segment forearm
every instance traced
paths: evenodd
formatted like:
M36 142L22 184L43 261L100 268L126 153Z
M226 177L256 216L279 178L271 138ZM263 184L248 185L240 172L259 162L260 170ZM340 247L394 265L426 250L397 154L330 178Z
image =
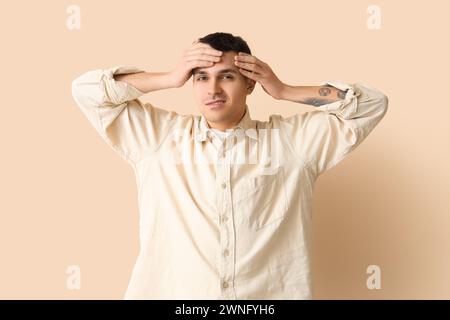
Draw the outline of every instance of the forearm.
M306 104L315 106L319 106L341 100L345 99L346 91L340 90L330 85L316 86L295 86L285 85L282 91L280 100L286 100Z
M124 74L114 75L114 79L118 81L122 81L127 83L133 86L142 92L146 93L163 89L174 88L169 72L157 72L159 73L151 72L138 72L140 73Z

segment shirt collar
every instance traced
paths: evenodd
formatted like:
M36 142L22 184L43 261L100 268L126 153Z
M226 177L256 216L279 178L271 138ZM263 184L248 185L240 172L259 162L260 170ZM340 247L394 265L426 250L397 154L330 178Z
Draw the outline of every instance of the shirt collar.
M249 109L247 104L245 104L245 113L241 120L240 120L238 124L233 127L233 134L235 129L242 129L244 133L252 139L257 140L257 134L256 130L255 121L251 119ZM211 128L203 115L202 114L196 123L196 131L195 140L201 142L206 140L209 131L211 131Z

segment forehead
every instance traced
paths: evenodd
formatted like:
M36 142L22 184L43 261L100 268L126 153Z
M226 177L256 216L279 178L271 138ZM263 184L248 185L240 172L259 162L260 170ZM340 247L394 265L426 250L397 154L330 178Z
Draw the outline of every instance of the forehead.
M229 67L223 67L221 68L216 70L214 71L210 69L212 68L197 68L193 69L193 74L217 74L232 73L239 74L237 68Z
M235 53L233 52L224 52L224 54L222 57L221 61L214 64L213 66L209 67L198 67L193 69L192 74L216 74L231 73L240 74L238 69L239 68L235 67L234 61L234 57Z

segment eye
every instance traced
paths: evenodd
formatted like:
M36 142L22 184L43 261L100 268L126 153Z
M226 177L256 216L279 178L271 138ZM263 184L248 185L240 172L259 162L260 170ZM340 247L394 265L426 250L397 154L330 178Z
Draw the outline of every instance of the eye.
M206 77L204 76L200 76L195 80L199 81L203 79L204 78ZM233 76L229 75L225 75L222 77L228 77L229 79L233 79Z

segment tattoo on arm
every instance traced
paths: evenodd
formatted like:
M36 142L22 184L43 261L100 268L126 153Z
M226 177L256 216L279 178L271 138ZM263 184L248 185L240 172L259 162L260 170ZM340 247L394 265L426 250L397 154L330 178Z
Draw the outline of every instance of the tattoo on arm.
M315 106L319 106L330 103L334 102L337 100L333 100L330 96L332 92L330 88L333 86L326 84L328 85L321 86L318 92L321 97L328 97L328 99L324 98L315 98L313 97L302 100L296 101L296 102ZM340 99L345 99L346 91L341 90L337 89L337 97Z
M345 99L346 94L347 90L346 91L338 90L337 95L340 99Z
M331 89L327 87L321 87L319 90L319 95L322 96L327 96L331 93Z
M341 90L336 88L337 92L337 97L341 99L345 99L345 97L347 90ZM327 92L327 96L330 92L331 93L330 89L327 88L334 87L326 83L319 91L320 95L322 95L321 92L321 90L325 89L329 90Z
M298 101L295 101L299 103L306 104L316 106L320 106L326 104L334 102L335 100L328 99L312 98L306 98L306 99Z

